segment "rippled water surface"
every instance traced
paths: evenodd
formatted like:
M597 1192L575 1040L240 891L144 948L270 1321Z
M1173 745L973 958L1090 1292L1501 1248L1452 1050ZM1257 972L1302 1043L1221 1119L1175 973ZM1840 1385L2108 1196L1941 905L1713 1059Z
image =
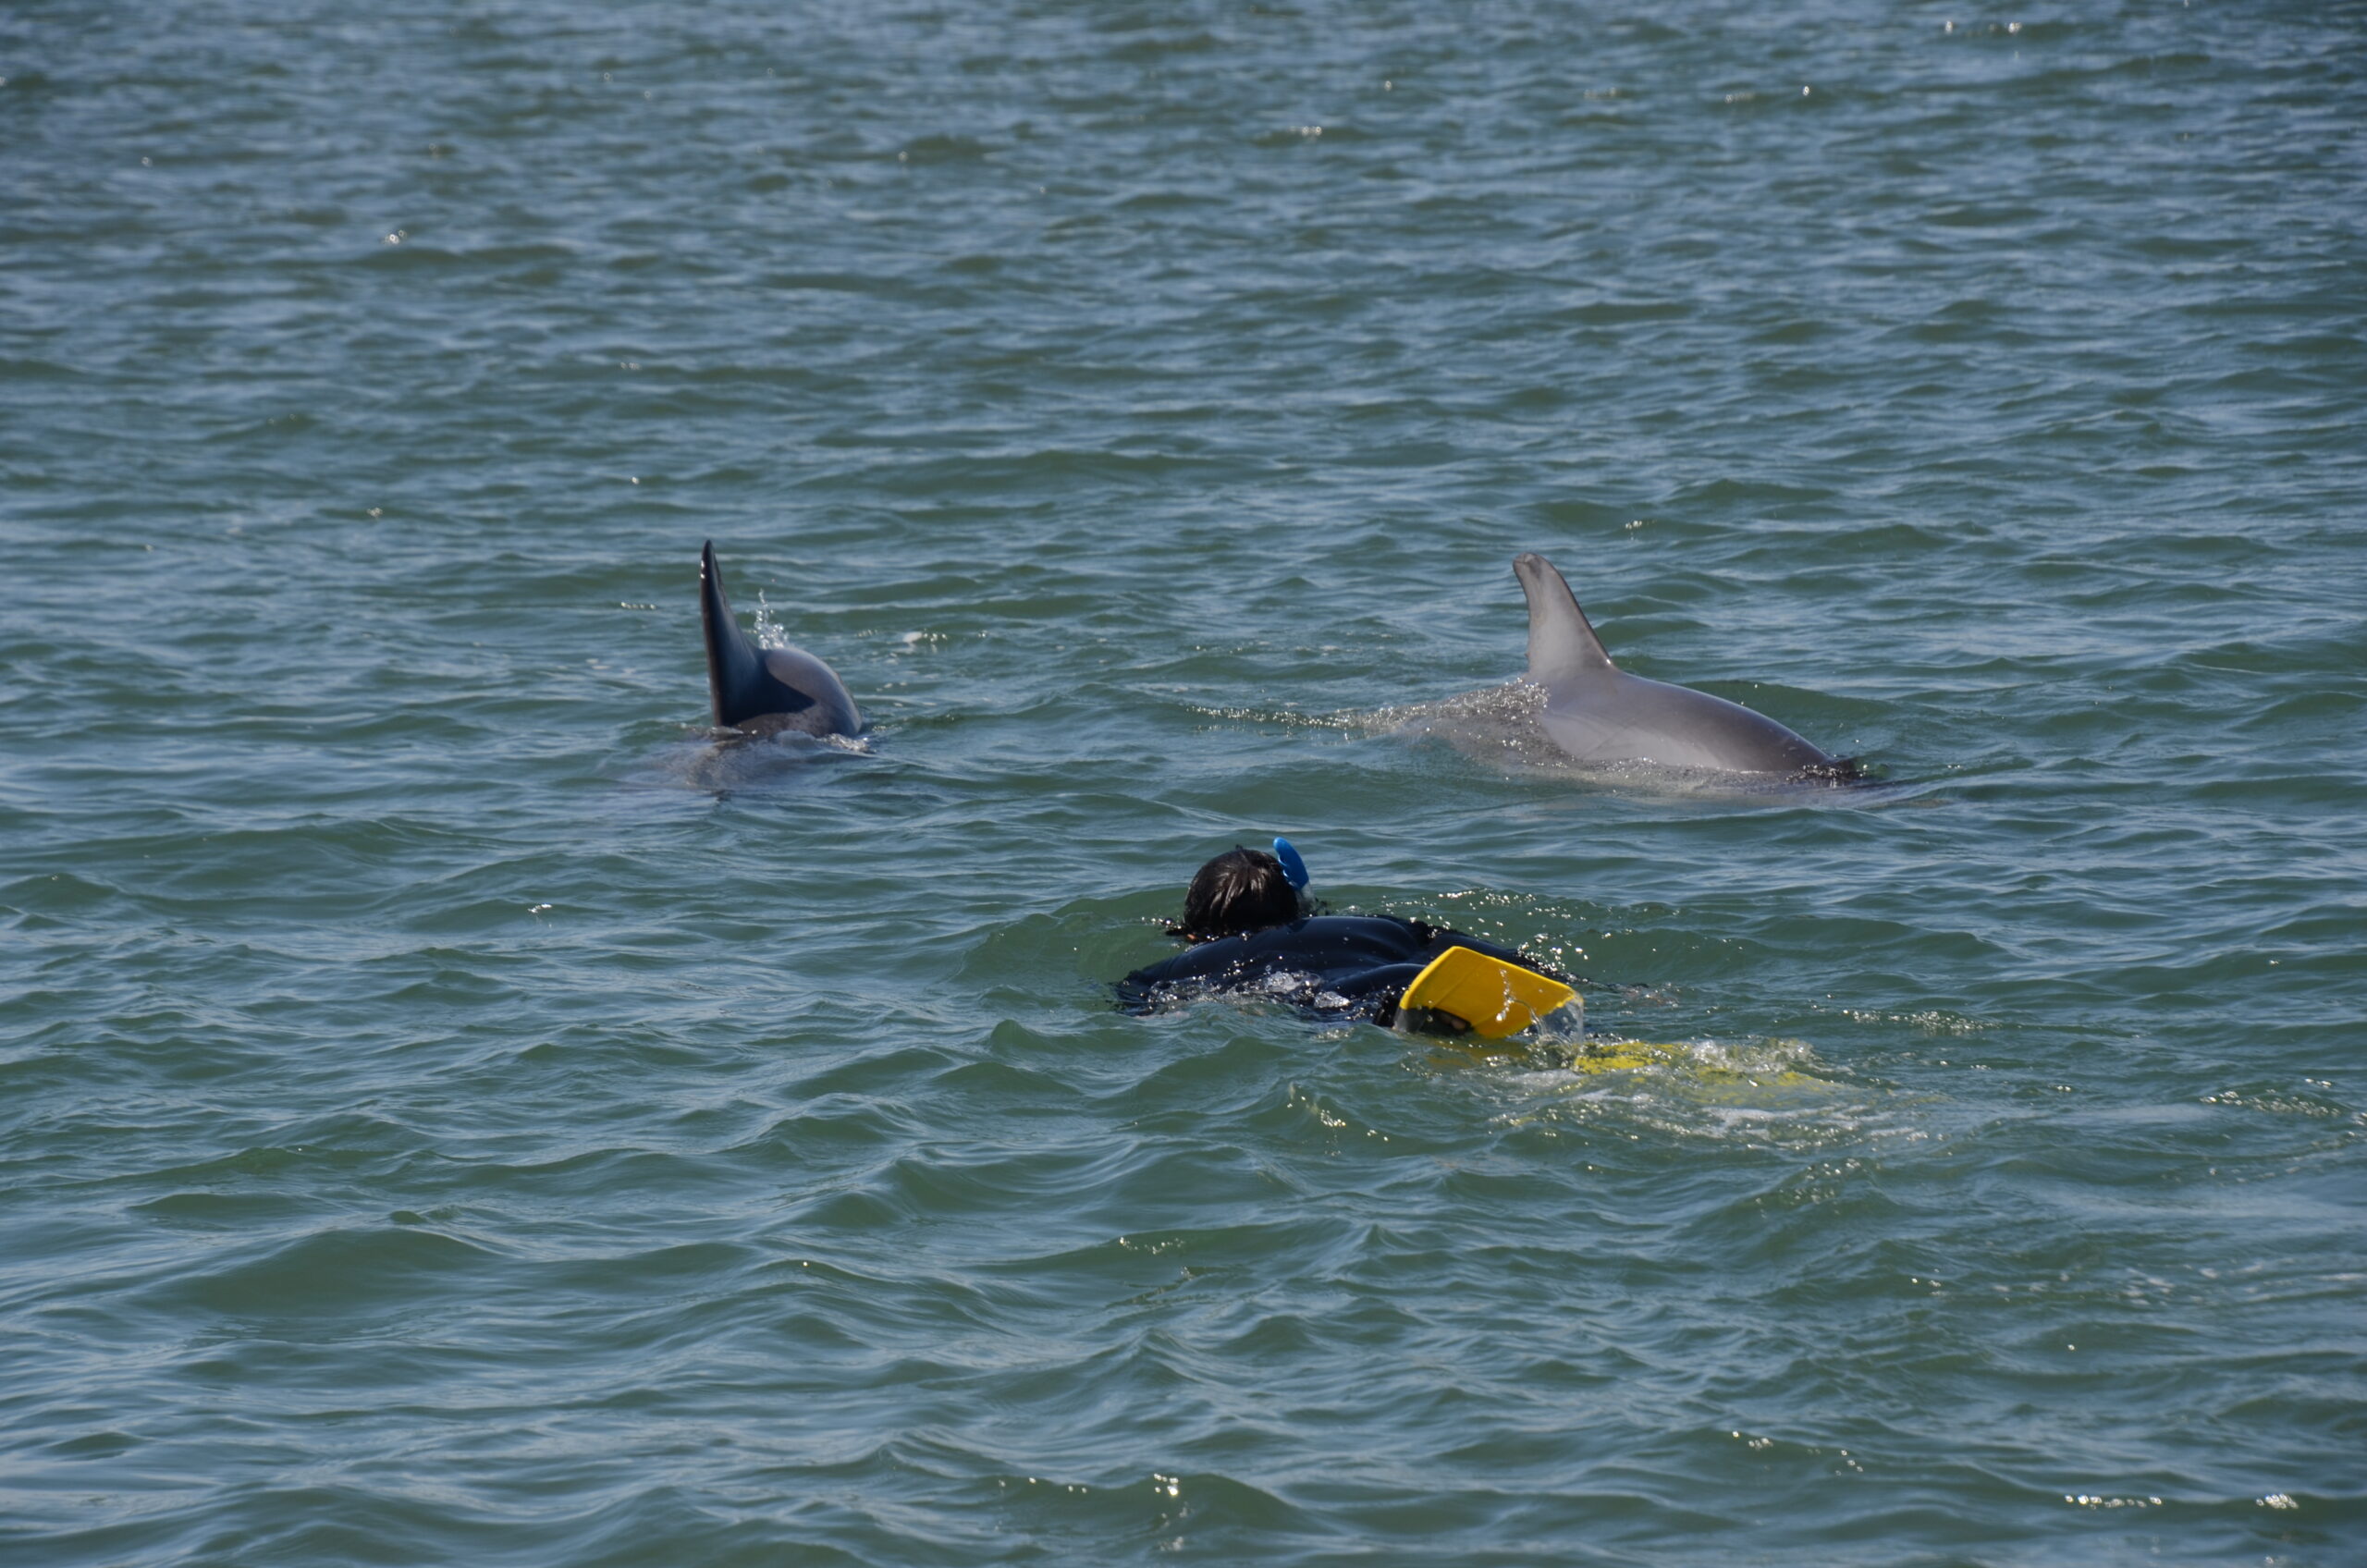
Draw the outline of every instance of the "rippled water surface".
M2367 1560L2367 14L2357 6L1555 5L353 6L28 1L0 27L0 1549L40 1564L1278 1562L2345 1565ZM1579 973L1594 1029L1653 1047L1564 1068L1213 1001L1129 1018L1108 985L1155 957L1195 864L1283 831L1335 905L1444 920ZM1625 668L1743 701L1879 773L1875 790L1740 790L1560 765L1520 704L1522 548L1559 564ZM860 747L714 745L693 602L708 537L742 606L836 666L873 722Z

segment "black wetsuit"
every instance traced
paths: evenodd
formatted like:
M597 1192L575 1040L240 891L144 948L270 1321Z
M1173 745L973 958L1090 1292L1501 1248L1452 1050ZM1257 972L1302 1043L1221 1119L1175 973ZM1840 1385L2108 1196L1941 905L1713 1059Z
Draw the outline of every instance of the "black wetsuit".
M1267 994L1318 1020L1368 1020L1385 1025L1394 1022L1399 996L1430 961L1455 945L1542 973L1552 973L1513 950L1451 930L1392 916L1320 915L1252 934L1200 943L1161 962L1137 970L1117 984L1120 1005L1131 1013L1149 1012L1169 998L1196 992Z

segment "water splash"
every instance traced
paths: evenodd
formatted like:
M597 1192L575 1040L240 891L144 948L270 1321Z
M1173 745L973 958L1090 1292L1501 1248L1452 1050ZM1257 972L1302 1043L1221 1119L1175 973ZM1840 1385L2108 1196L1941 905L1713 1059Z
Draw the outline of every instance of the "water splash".
M1662 1042L1593 1039L1575 1049L1548 1044L1527 1053L1529 1065L1506 1076L1503 1087L1522 1102L1495 1118L1503 1128L1602 1121L1631 1123L1639 1131L1761 1146L1812 1147L1912 1129L1899 1122L1890 1098L1819 1059L1809 1042L1789 1036Z
M753 633L759 646L766 648L785 648L793 646L772 610L764 592L759 589L754 617Z

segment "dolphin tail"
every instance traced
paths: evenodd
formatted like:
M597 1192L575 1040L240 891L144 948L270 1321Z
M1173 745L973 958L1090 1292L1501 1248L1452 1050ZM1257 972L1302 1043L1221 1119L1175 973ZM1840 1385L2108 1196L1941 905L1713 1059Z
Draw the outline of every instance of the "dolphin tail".
M1614 671L1616 668L1559 571L1542 557L1532 552L1518 555L1513 567L1527 598L1530 622L1527 650L1527 678L1550 689L1557 682L1593 673Z
M738 625L721 581L711 540L703 548L700 581L702 618L714 718L717 727L733 728L776 705L768 702L761 651Z

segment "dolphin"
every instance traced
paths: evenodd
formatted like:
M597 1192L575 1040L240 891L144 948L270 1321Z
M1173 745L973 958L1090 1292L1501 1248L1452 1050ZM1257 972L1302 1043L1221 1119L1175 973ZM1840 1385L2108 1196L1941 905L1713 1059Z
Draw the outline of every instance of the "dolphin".
M1856 759L1835 758L1781 724L1742 706L1709 693L1626 674L1616 668L1559 571L1538 553L1522 553L1512 563L1528 603L1527 680L1546 694L1540 727L1555 745L1581 764L1643 762L1665 766L1846 780L1858 778Z
M860 712L837 674L820 659L794 646L761 647L740 629L727 597L711 541L703 549L701 568L701 606L714 718L719 728L736 728L760 734L857 735L864 726Z

